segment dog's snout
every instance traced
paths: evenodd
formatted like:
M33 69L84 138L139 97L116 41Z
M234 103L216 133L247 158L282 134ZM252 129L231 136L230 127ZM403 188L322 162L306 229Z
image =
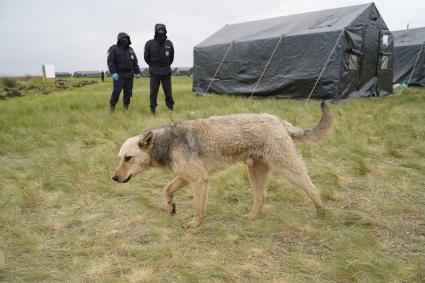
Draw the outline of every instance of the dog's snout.
M118 178L119 180L118 176L114 175L112 178L112 180L118 182Z

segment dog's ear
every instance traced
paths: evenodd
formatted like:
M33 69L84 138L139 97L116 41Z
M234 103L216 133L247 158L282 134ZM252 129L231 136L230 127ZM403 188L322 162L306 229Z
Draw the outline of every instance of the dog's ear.
M147 133L140 139L138 144L139 148L143 148L149 146L152 142L153 135L152 131L150 131Z

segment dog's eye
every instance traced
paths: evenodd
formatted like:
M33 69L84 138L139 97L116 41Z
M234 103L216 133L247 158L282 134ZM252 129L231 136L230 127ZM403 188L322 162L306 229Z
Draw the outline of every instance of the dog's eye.
M125 158L125 162L127 162L131 160L132 156L126 156Z

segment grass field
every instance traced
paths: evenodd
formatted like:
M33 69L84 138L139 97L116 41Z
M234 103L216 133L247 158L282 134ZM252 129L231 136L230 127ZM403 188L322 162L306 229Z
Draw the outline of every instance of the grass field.
M211 177L207 215L202 226L194 231L181 228L193 215L191 191L185 188L176 194L177 216L170 217L163 206L162 188L174 176L164 171L150 171L126 184L113 183L111 177L118 162L117 154L122 141L151 128L184 120L215 115L249 112L275 114L301 127L312 127L320 118L319 102L313 100L306 109L300 101L266 99L260 100L216 96L200 97L191 96L191 78L173 78L176 106L173 114L166 111L162 93L157 116L150 115L148 105L148 79L136 80L132 103L128 112L123 111L121 101L114 114L107 113L112 82L99 83L81 88L0 101L0 282L212 282L425 282L425 90L409 89L403 95L373 99L359 99L330 105L336 121L335 129L324 142L310 146L299 146L313 181L319 189L328 211L325 217L316 217L314 208L303 192L292 186L281 175L273 174L269 180L266 204L258 219L250 221L242 217L250 208L253 197L244 166L238 165Z

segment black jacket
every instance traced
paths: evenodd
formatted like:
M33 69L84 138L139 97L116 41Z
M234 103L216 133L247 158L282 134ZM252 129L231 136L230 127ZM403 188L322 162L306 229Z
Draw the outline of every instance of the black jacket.
M107 60L108 67L111 74L116 73L123 78L132 78L136 72L137 73L140 74L140 69L138 65L138 61L135 53L131 47L125 47L120 44L120 39L127 37L129 39L129 43L131 44L130 37L125 33L119 33L118 35L117 44L110 47L108 51L108 55Z
M156 34L154 39L148 41L145 45L144 54L144 58L146 62L149 66L149 71L150 75L163 76L169 76L172 72L170 66L173 62L174 58L174 48L172 42L165 37L165 40L160 40Z

